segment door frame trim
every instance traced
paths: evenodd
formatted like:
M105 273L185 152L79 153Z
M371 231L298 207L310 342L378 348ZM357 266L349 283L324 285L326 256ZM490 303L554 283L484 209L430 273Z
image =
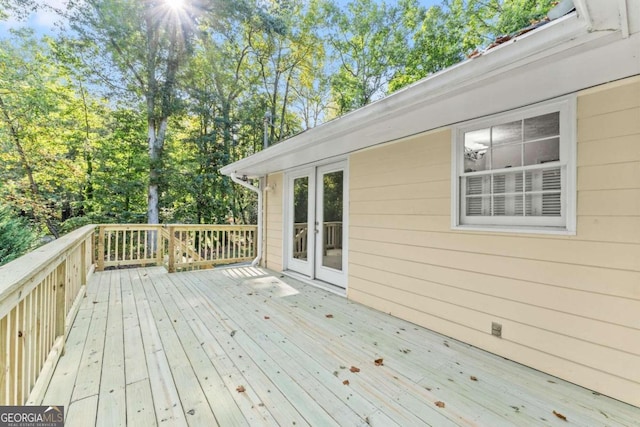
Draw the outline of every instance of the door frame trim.
M332 286L338 286L342 288L346 291L348 287L348 258L349 236L349 158L345 156L341 156L330 159L324 159L323 161L294 168L284 171L283 182L282 213L283 211L282 228L282 263L283 271L291 271L297 274L304 275L309 281L318 281L316 277L315 254L316 250L315 246L315 234L313 245L310 245L313 252L313 260L310 266L310 275L307 276L289 269L291 245L289 241L292 237L292 233L289 229L288 224L291 218L291 205L292 201L290 195L292 178L303 176L307 176L305 172L310 171L314 186L313 190L309 190L309 201L313 201L310 211L312 215L310 223L315 226L317 203L317 175L319 167L341 164L341 168L344 172L343 209L343 278L342 283L328 283ZM310 253L307 259L311 259ZM311 179L309 184L311 188Z
M311 277L315 277L315 260L310 257L314 254L315 234L310 232L314 229L315 217L315 205L311 203L311 200L316 198L315 193L316 169L312 167L295 170L285 174L284 181L284 199L285 201L283 209L283 269L288 270L291 264L298 269L291 270ZM308 177L307 210L307 257L306 261L296 260L291 256L293 232L289 225L291 219L293 219L293 200L291 194L293 190L293 183L296 179ZM306 264L305 269L300 267Z

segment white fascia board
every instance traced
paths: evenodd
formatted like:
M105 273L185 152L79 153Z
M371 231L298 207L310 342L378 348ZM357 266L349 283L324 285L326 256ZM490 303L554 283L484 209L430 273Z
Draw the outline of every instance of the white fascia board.
M627 11L627 2L636 4L639 0L573 0L575 6L579 14L585 21L589 31L599 31L622 30L626 37L628 33L628 23L626 15Z
M572 57L622 39L619 32L589 32L584 22L573 13L499 46L476 58L468 60L428 77L376 102L288 139L263 151L222 168L221 172L227 175L234 173L256 177L337 156L466 120L537 102L607 81L608 77L594 70L597 64L584 67L572 63ZM559 77L556 82L554 74L574 66L580 67L568 71L581 73L577 79ZM628 66L619 68L609 62L608 69L619 79L629 72ZM547 74L547 78L540 81L536 68ZM528 80L536 81L543 87L526 84ZM577 87L572 81L588 85ZM491 96L490 90L497 91L495 96Z

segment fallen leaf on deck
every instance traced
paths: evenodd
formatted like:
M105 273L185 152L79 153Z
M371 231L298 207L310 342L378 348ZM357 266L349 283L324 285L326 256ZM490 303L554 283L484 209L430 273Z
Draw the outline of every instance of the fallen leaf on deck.
M360 369L354 366L351 366L350 370L353 374L354 373L360 372Z
M565 421L567 421L567 417L562 414L558 412L557 413L554 409L553 413L556 417L561 419Z
M342 383L345 385L349 385L350 384L349 380L344 380Z
M335 317L331 314L326 314L325 317L328 318L332 318Z
M470 376L470 380L474 381L478 381L477 377L473 376Z
M268 316L264 316L265 321L266 320L269 320L271 318Z
M243 385L241 385L236 388L237 392L242 393L246 391Z
M436 400L435 405L440 408L444 408L445 407L445 403L441 401L437 401Z
M379 358L379 359L374 360L375 365L378 366L382 366L383 364L383 358Z

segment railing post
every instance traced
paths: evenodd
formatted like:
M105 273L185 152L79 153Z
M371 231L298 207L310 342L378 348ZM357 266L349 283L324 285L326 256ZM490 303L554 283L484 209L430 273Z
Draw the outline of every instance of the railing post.
M100 225L99 228L98 240L97 263L97 271L104 271L104 247L105 233L104 226Z
M175 231L173 225L168 227L169 232L168 257L168 272L171 273L175 272Z
M255 257L257 256L258 246L260 244L262 244L262 242L258 242L257 236L258 237L257 227L253 229L252 229L251 233L252 239L251 237L252 246L252 250L251 257Z
M158 224L156 234L156 265L158 266L162 266L163 264L163 251L164 249L162 239L162 226Z

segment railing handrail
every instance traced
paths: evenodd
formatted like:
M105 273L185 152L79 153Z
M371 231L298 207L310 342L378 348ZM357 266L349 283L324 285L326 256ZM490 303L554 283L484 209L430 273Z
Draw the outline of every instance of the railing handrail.
M90 226L96 228L99 227L118 229L116 228L148 228L151 230L155 230L159 228L179 227L196 228L244 228L249 229L258 227L254 224L186 224L182 223L152 224L137 224L133 223L129 224L115 224L108 223L104 224L95 224ZM90 227L88 224L87 227Z
M16 259L0 267L0 318L4 317L19 301L6 301L19 290L21 294L26 294L39 284L39 279L50 273L62 259L79 246L86 239L87 235L95 233L96 225L87 225L71 232Z

